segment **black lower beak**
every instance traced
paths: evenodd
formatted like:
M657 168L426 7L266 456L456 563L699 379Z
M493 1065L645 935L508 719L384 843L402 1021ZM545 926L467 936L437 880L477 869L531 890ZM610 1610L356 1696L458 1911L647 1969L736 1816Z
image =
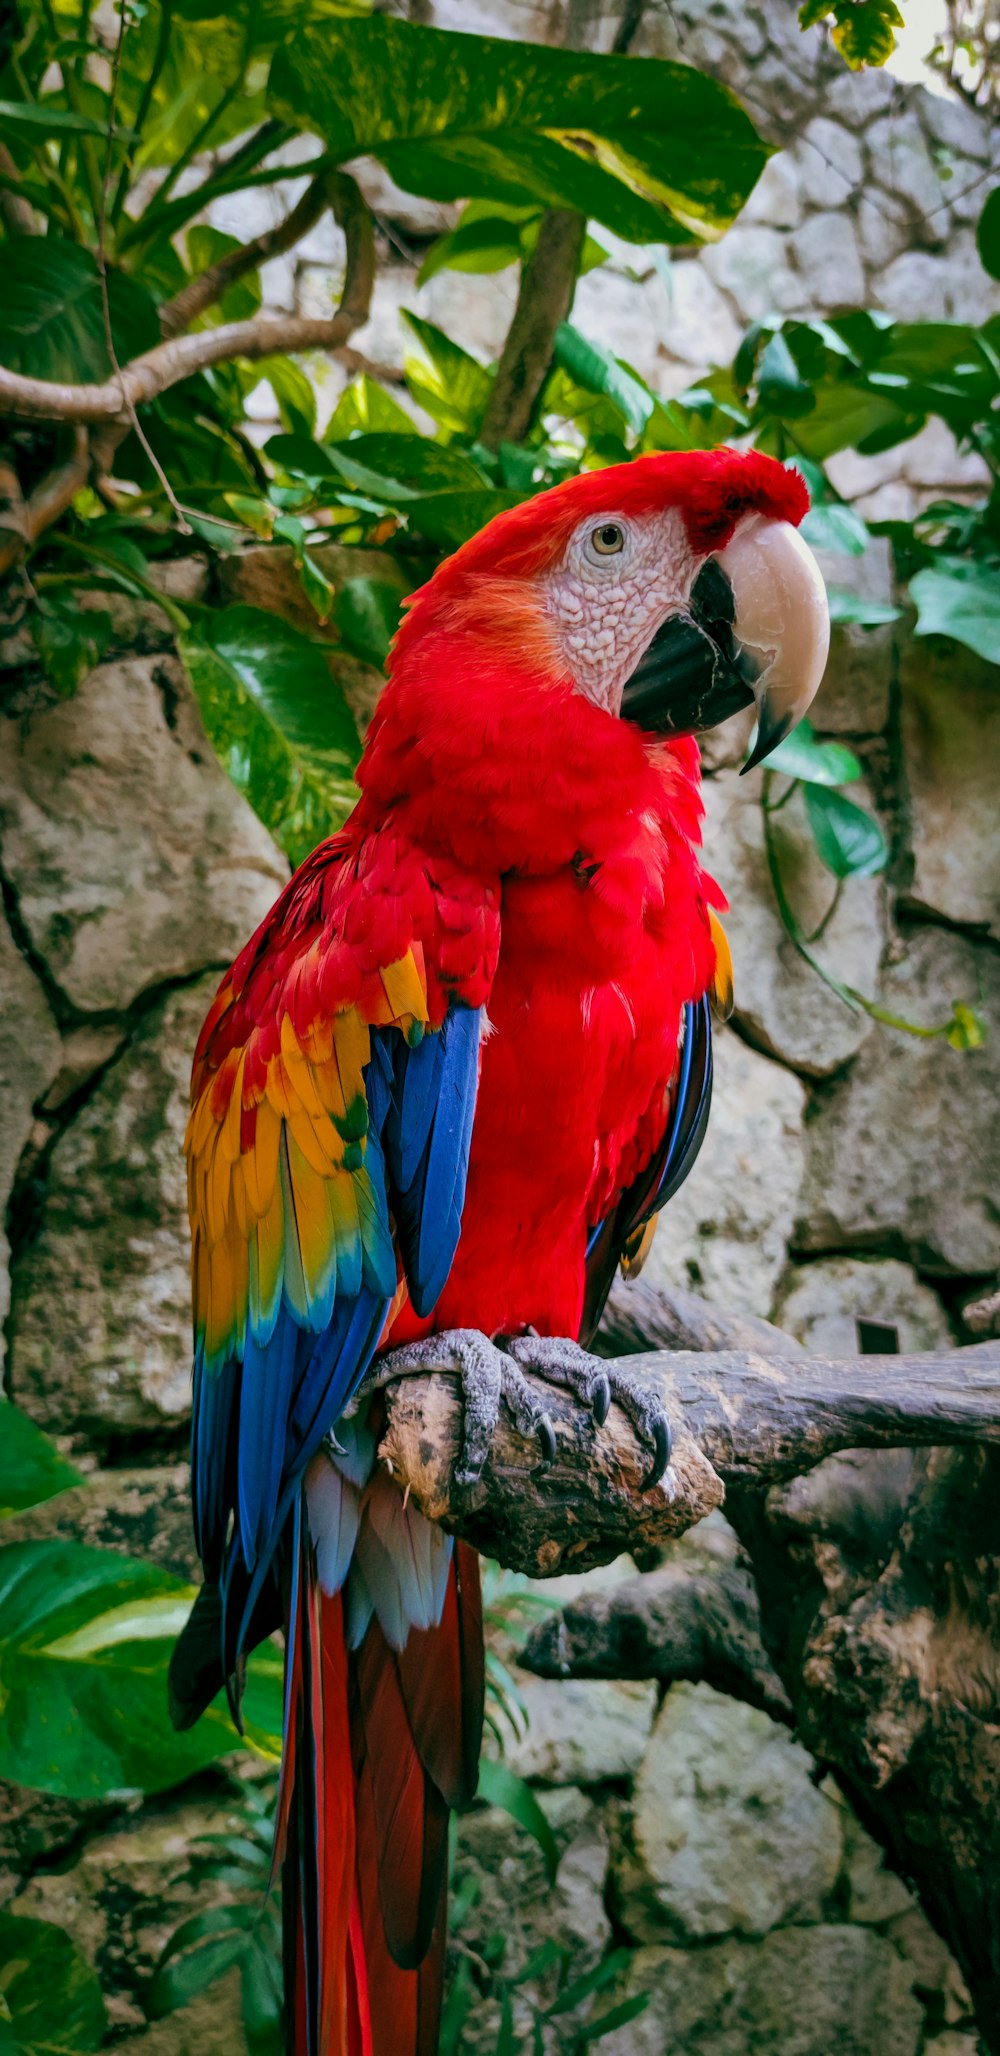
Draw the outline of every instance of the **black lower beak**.
M647 731L665 734L696 734L717 726L735 712L753 704L757 670L733 636L734 600L730 583L716 561L706 562L693 587L688 610L663 622L625 685L620 716Z

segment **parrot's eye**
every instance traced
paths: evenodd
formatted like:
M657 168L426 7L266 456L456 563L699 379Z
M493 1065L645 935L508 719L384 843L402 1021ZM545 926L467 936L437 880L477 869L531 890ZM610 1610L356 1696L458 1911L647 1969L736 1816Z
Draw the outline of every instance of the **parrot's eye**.
M590 538L592 548L598 555L609 556L621 552L624 546L625 538L624 531L618 523L607 522L595 529Z

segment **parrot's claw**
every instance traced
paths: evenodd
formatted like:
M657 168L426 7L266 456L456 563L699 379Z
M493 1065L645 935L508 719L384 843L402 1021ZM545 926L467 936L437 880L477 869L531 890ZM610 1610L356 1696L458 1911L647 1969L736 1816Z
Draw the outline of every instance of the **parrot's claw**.
M499 1418L501 1401L505 1402L520 1434L538 1437L543 1464L552 1463L556 1454L555 1432L548 1417L536 1407L521 1369L513 1357L477 1330L457 1329L434 1334L390 1352L377 1360L360 1390L364 1393L400 1377L436 1370L451 1370L460 1376L464 1403L464 1419L461 1454L454 1479L465 1488L478 1484Z
M618 1364L597 1359L568 1338L540 1337L530 1332L495 1343L475 1329L455 1329L428 1336L379 1357L361 1386L358 1397L399 1377L443 1369L459 1374L464 1402L462 1449L455 1475L457 1484L470 1487L479 1482L504 1401L521 1435L538 1438L543 1466L556 1461L556 1434L548 1415L536 1406L523 1372L529 1369L549 1383L572 1392L591 1410L596 1426L604 1425L613 1399L621 1406L638 1434L650 1444L653 1458L639 1488L644 1494L660 1483L671 1497L675 1480L670 1469L671 1433L667 1418L646 1389Z
M660 1483L671 1498L676 1484L670 1465L672 1438L668 1419L645 1385L630 1376L624 1364L597 1359L571 1339L524 1335L505 1344L516 1361L556 1385L569 1389L589 1408L598 1427L606 1421L612 1399L618 1403L639 1435L652 1445L652 1460L639 1488L644 1494Z

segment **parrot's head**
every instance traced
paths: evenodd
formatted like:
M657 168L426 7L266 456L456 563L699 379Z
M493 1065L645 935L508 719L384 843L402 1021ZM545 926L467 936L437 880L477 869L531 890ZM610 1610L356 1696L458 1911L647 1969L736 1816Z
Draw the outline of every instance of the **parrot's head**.
M758 729L750 763L759 762L806 712L821 681L828 653L829 619L823 580L810 550L796 530L810 502L802 476L763 454L725 448L708 452L656 454L574 478L501 515L450 558L418 596L397 641L392 669L442 631L548 683L567 686L607 714L661 736L698 734L755 703Z

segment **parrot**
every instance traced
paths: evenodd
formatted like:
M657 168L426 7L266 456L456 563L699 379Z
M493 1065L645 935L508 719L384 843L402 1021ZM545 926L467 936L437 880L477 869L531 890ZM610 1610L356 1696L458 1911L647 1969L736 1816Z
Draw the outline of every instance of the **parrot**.
M171 1660L171 1717L188 1726L224 1685L238 1726L248 1651L284 1625L284 1744L276 1810L275 1875L282 1878L286 2047L290 2056L433 2056L443 1983L449 1815L475 1795L484 1707L483 1621L477 1555L408 1502L377 1455L381 1387L431 1366L458 1373L464 1401L459 1483L480 1479L502 1406L551 1462L553 1425L532 1401L524 1368L580 1399L599 1436L613 1400L627 1413L647 1454L643 1491L669 1478L670 1426L624 1360L603 1362L588 1350L617 1269L641 1265L656 1217L690 1168L704 1133L712 1081L710 1003L732 999L723 893L702 865L699 735L742 709L756 709L752 764L771 752L810 705L826 665L830 621L820 569L798 530L809 502L802 475L761 452L726 449L655 453L572 477L502 512L447 559L407 602L356 775L360 796L344 827L307 857L220 983L195 1051L187 1139L194 1315L192 1489L195 1536L206 1579Z

